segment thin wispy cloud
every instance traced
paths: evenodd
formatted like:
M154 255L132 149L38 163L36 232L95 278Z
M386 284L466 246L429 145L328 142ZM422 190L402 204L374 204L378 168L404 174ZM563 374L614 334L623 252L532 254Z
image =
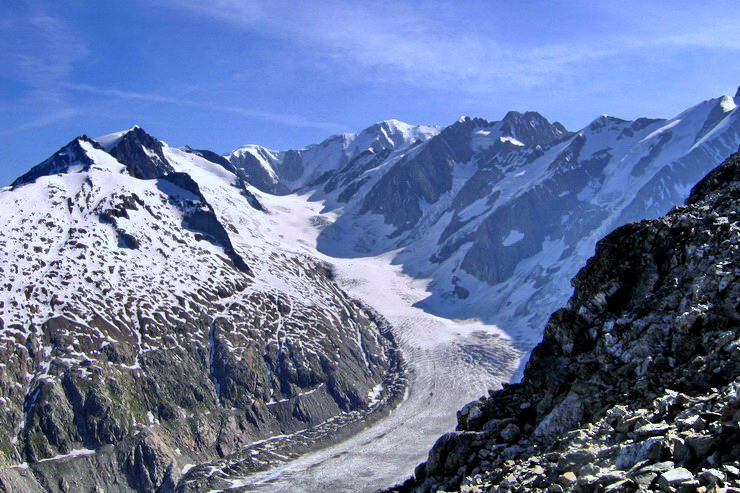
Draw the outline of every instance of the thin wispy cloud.
M331 122L315 121L299 115L253 110L243 107L220 104L211 104L193 99L167 97L156 94L121 90L74 82L74 66L92 56L92 51L80 37L75 34L75 29L60 17L52 14L54 6L42 0L30 1L22 10L0 10L3 18L0 24L5 35L0 39L0 51L5 54L1 58L6 68L6 77L12 78L25 87L25 95L5 103L5 107L27 116L25 120L10 128L0 129L0 133L7 134L36 129L78 116L84 111L84 105L70 93L115 97L124 100L189 107L220 112L300 128L314 128L333 133L348 131L347 125ZM172 93L172 88L162 88Z
M264 112L233 106L206 103L188 99L176 98L149 93L136 92L105 88L101 88L88 85L67 83L63 86L70 90L101 96L115 97L126 100L135 100L153 103L195 108L211 111L234 114L250 118L254 118L290 126L309 128L319 128L331 132L342 132L348 130L346 126L338 123L316 121L312 121L298 115Z
M50 14L50 6L42 1L32 1L25 4L22 11L3 11L3 34L0 49L6 77L14 79L26 89L20 96L5 101L5 109L26 116L27 120L10 129L3 129L2 133L8 133L38 128L73 117L81 110L70 101L62 86L70 79L75 63L86 58L90 53L87 47L62 20Z
M80 111L78 109L70 107L63 107L59 109L46 112L35 118L26 121L12 128L4 129L0 130L0 134L8 135L9 134L37 129L62 121L67 120L80 115Z
M28 12L8 14L6 26L1 47L7 58L6 76L13 76L23 81L33 92L28 96L56 102L61 99L59 92L59 85L68 79L75 63L89 55L89 51L83 42L77 38L63 21L47 13L45 5L38 2L31 2L28 6Z
M393 79L402 78L420 85L447 86L454 81L463 81L468 84L502 82L530 85L541 81L577 57L592 56L599 53L583 50L577 53L557 46L552 46L521 53L494 40L471 33L448 32L443 20L420 10L410 8L401 3L374 2L367 4L335 2L288 3L278 1L267 4L252 1L216 0L207 4L191 0L165 0L168 4L186 8L198 13L251 30L291 39L304 48L303 52L311 52L344 66L347 71L389 70Z
M544 43L533 46L521 46L509 40L501 40L493 33L476 28L469 18L465 19L469 26L448 21L443 1L431 8L399 2L347 2L329 1L296 3L277 0L266 3L253 0L213 0L206 3L195 0L160 0L165 4L178 7L252 31L293 40L306 53L325 57L350 72L377 71L371 75L428 87L449 89L452 84L460 85L460 90L486 94L499 87L530 87L553 84L553 78L570 72L575 66L589 61L603 59L629 51L645 50L657 53L669 47L699 47L725 49L740 49L740 42L735 35L738 17L734 14L708 19L693 18L692 30L673 33L646 32L639 36L627 32L595 38L586 43ZM463 10L466 6L465 2L456 4Z
M720 19L713 25L699 28L689 32L683 32L659 37L651 44L654 46L665 46L696 47L740 51L740 37L738 37L738 19L733 19Z

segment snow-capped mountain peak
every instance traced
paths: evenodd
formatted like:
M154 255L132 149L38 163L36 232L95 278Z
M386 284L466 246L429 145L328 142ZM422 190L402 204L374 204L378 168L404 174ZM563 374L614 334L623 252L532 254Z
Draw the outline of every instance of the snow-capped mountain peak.
M567 136L570 134L562 125L556 122L552 123L546 118L537 112L529 111L522 113L515 111L510 111L505 116L502 121L501 129L504 136L511 137L526 145L547 144Z
M173 172L174 170L163 154L164 144L137 125L121 133L117 138L106 140L107 150L111 155L126 165L130 174L138 178L149 179L160 177Z
M139 125L135 125L128 129L108 134L98 137L94 139L104 150L109 151L119 143L124 137L126 135L130 133L143 132L143 129Z
M426 140L440 132L441 128L433 126L413 125L394 119L380 121L356 134L348 134L348 142L355 146L356 150L373 148L375 150L379 150L385 146L396 148L412 144L419 140ZM378 141L382 142L378 148L372 146Z
M721 99L720 104L724 112L728 112L734 110L737 106L736 100L729 96L723 96Z
M392 252L405 271L430 281L429 289L433 293L423 305L437 314L463 318L476 315L528 338L526 326L535 331L544 324L542 303L553 308L566 299L570 289L566 282L591 253L596 240L621 223L660 215L685 198L691 184L737 149L740 142L739 110L725 97L702 102L669 120L642 118L631 121L603 114L575 134L535 112L510 112L499 122L465 116L418 145L373 155L364 155L331 173L329 178L305 190L341 215L319 238L319 247L328 253L342 255L377 255Z
M104 168L110 171L122 172L124 168L119 162L106 153L98 143L85 135L81 135L71 141L60 149L49 158L32 168L13 182L10 186L14 187L30 183L43 176L87 171L93 167L100 169Z

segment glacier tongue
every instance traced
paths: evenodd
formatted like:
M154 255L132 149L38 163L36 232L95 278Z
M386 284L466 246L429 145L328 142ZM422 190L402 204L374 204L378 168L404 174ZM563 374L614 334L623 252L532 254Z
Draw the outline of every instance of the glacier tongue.
M428 296L427 280L412 278L402 272L401 266L392 264L393 252L372 257L341 258L325 255L315 249L316 239L322 229L336 219L335 212L321 213L325 205L304 194L279 197L261 195L260 199L273 212L259 227L265 235L293 239L286 247L316 257L333 265L337 281L352 296L358 298L384 315L395 328L409 365L410 381L406 399L386 419L339 444L247 477L230 476L225 479L231 487L248 486L267 491L293 491L298 482L305 491L372 491L410 476L414 464L423 459L436 438L454 425L455 412L460 406L507 381L516 368L521 354L507 335L494 326L475 320L453 320L433 315L413 305ZM359 476L347 473L354 470Z

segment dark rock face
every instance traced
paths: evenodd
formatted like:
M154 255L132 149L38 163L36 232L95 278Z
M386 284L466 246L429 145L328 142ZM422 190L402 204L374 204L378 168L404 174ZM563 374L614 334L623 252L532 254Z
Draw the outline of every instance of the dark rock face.
M556 141L561 140L572 135L572 133L567 131L559 122L550 123L547 119L538 113L529 111L524 113L513 111L507 113L502 121L502 133L515 138L526 145L539 145L546 146Z
M740 154L734 155L695 186L686 205L676 207L665 217L622 226L598 243L596 254L572 281L576 291L566 307L552 314L541 343L534 349L521 381L468 405L459 412L457 431L441 437L430 453L428 461L417 468L414 477L395 491L428 491L479 488L471 491L634 491L638 490L695 491L700 486L740 486L740 341L740 289L737 262L740 257Z
M247 188L250 183L249 177L245 174L243 170L235 166L225 158L211 151L207 150L193 149L186 145L182 150L199 156L209 161L217 164L221 166L225 169L235 174L237 178L236 186L240 189L242 194L248 201L252 207L259 211L266 212L266 210L262 204L252 192Z
M452 167L455 161L454 154L447 145L448 140L440 141L434 139L416 156L398 164L377 183L369 192L363 202L362 212L372 212L384 215L386 222L396 226L398 232L410 229L422 215L419 199L432 203L436 202L442 194L450 190L452 182Z
M697 183L693 188L689 197L686 202L689 205L697 204L712 194L727 188L740 181L740 166L737 165L738 155L736 154L729 162L724 165L720 166Z
M361 213L370 212L383 215L386 223L396 226L395 236L412 228L422 216L421 201L435 204L444 193L449 192L452 186L453 166L457 163L469 161L474 154L470 147L471 129L482 127L491 124L484 119L466 117L445 129L427 142L419 152L410 154L408 158L402 159L371 188L363 200Z
M452 190L454 167L474 160L480 165L491 169L496 156L518 151L517 146L502 140L483 153L472 145L475 131L497 128L502 135L520 140L527 145L539 145L545 147L558 140L572 135L559 124L552 124L538 113L532 112L523 113L509 112L501 122L491 122L481 118L464 117L426 142L419 152L409 154L408 158L402 159L370 189L363 201L361 212L371 212L383 215L386 223L397 227L395 236L414 227L422 216L422 204L435 204L445 194Z
M126 166L132 176L142 179L152 179L161 177L175 171L162 153L162 143L144 131L141 127L136 126L124 134L121 138L108 152Z
M225 228L218 218L213 209L201 192L196 182L186 173L173 172L162 177L163 181L174 185L183 191L191 193L192 197L185 195L181 192L165 186L159 188L168 194L173 202L178 204L184 212L183 227L203 234L206 238L218 245L222 246L236 268L243 272L252 274L243 258L236 252Z
M136 250L139 246L139 242L136 237L127 232L122 228L118 226L117 222L118 218L130 218L128 211L134 211L139 210L139 207L145 205L143 201L134 193L130 195L122 196L120 200L114 207L103 210L98 214L100 222L106 224L110 224L115 228L118 239L119 246Z
M85 151L81 146L81 142L85 142L96 149L101 149L99 144L85 135L78 137L62 148L49 158L36 166L15 180L10 186L18 186L35 181L38 177L68 172L71 166L76 165L80 165L82 171L88 169L92 162Z
M270 163L271 159L265 150L257 148L258 157L248 152L232 156L230 162L233 168L238 171L238 175L246 182L262 191L278 195L283 195L290 192L289 188L285 185L277 181L265 168L262 162Z
M304 165L301 152L296 150L287 150L281 168L282 175L288 180L296 180L300 178L304 171ZM341 141L341 137L336 137L322 142L319 146L326 147L334 142Z

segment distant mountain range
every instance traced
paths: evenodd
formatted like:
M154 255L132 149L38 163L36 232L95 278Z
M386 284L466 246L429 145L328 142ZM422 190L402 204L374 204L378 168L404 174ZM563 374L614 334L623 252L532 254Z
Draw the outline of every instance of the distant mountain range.
M319 237L318 249L332 256L357 257L391 252L409 275L429 280L430 297L421 304L425 309L441 316L460 318L479 317L532 344L538 342L547 317L571 292L569 281L593 252L597 240L618 226L634 220L658 217L685 199L692 185L740 146L740 89L735 97L725 96L699 103L670 119L641 118L630 122L604 114L574 133L534 112L509 112L500 122L464 116L448 127L411 126L394 120L378 123L356 134L335 136L301 150L277 151L249 145L225 155L245 181L268 193L296 192L324 202L325 209L339 216Z

